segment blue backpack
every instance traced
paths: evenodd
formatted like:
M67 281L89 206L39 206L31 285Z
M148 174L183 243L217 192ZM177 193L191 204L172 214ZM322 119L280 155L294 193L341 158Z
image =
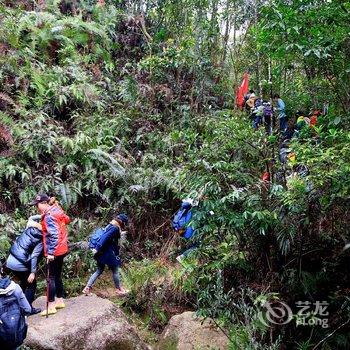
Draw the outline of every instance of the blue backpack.
M0 296L0 344L6 348L10 349L19 347L24 341L26 337L28 327L26 323L24 314L21 309L18 302L16 297L12 295L8 296Z
M192 208L191 204L187 202L183 202L180 209L178 211L174 216L172 222L172 228L183 235L183 237L187 239L191 238L194 232L194 230L192 227L186 226L190 221L192 217Z
M99 228L95 230L90 237L89 242L89 247L92 251L93 249L96 250L98 252L101 250L102 246L102 240L107 233L105 229L101 228Z

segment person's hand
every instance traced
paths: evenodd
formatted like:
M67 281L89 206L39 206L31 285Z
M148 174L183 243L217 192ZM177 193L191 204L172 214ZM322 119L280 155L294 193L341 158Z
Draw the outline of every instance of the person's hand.
M52 255L47 255L46 259L48 263L49 262L50 262L54 260L54 256Z
M34 281L35 277L35 273L30 273L30 276L29 274L27 281L29 282L27 283L32 283Z

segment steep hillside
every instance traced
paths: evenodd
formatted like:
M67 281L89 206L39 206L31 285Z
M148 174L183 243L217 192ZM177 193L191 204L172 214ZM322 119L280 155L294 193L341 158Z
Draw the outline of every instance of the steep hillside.
M159 335L171 316L185 310L196 310L201 316L213 318L227 332L232 349L345 349L349 347L349 251L342 249L349 239L350 202L349 98L349 44L347 24L350 8L340 1L301 1L288 7L288 1L276 1L270 7L257 0L255 13L247 11L247 3L208 1L133 2L123 1L42 1L34 6L22 1L0 3L0 192L1 256L6 256L10 245L33 211L27 205L38 191L55 195L73 219L69 232L71 242L86 241L93 229L107 222L115 212L126 211L131 219L127 244L122 251L125 264L122 276L132 291L122 306L145 327ZM305 128L287 144L276 123L273 134L267 136L264 127L254 130L248 113L235 108L235 91L245 70L251 73L251 84L264 99L272 99L272 93L280 93L286 102L290 129L294 129L295 111L330 107L314 128ZM200 247L184 265L177 264L175 258L187 243L171 231L170 220L182 200L188 196L199 202L192 221ZM81 292L88 274L94 267L92 255L77 248L66 259L67 292L72 296ZM301 302L314 308L326 300L328 328L308 321L317 315L307 314L306 324L297 326ZM287 322L271 320L266 305L276 305L280 302L287 304L295 316ZM287 161L280 160L282 147L295 155ZM261 180L264 171L269 171L270 179ZM308 30L309 22L317 22L312 30Z

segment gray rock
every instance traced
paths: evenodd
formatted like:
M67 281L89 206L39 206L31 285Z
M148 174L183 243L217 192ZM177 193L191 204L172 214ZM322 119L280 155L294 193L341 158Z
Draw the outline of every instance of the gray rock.
M95 296L79 296L66 300L66 309L58 310L57 314L52 315L47 318L37 315L28 318L29 327L27 338L25 344L32 349L41 350L132 350L148 350L149 348L139 337L134 326L129 323L125 315L116 305L109 301ZM46 304L46 297L40 297L34 302L34 306L44 309Z
M169 323L162 334L158 346L158 350L227 350L229 345L229 341L226 335L209 320L204 321L195 317L195 312L185 312L181 314L173 316L170 320Z

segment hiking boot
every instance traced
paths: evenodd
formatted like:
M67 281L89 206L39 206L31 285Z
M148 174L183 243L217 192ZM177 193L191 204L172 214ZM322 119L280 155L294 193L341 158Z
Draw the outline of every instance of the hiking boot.
M40 308L36 308L32 307L31 311L29 315L29 316L37 314L41 312L42 310Z
M122 288L117 288L116 291L117 296L118 296L122 297L127 295L130 291L129 290L125 290L125 289L121 287Z
M56 308L49 308L47 311L46 309L41 312L40 315L44 317L51 315L58 313L57 312Z
M92 294L91 290L92 292L92 288L88 286L87 286L83 289L82 293L86 295L87 296L91 295Z

